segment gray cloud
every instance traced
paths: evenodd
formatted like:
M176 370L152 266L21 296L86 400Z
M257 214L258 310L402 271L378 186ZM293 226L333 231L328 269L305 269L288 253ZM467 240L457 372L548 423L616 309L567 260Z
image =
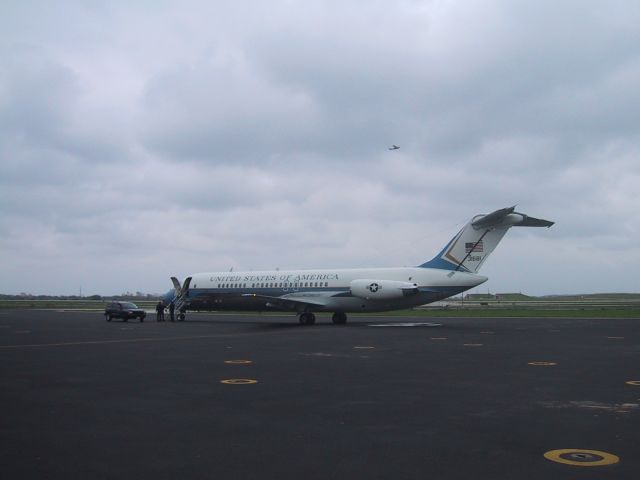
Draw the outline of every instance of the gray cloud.
M73 293L81 283L85 292L116 293L125 290L163 291L170 275L229 268L326 267L413 265L432 257L470 216L517 203L521 211L558 221L551 230L513 230L486 265L490 290L547 293L637 290L633 273L640 266L638 206L640 202L640 93L639 8L626 2L396 2L393 6L385 2L172 2L105 5L70 1L9 3L1 20L0 125L0 292ZM385 150L391 142L402 146L396 153Z

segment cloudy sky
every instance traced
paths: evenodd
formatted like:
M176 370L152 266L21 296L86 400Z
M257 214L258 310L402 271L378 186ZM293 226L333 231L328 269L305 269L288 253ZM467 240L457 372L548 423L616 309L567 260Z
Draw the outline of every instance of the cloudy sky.
M431 258L471 216L515 204L524 213L558 222L550 229L512 229L481 271L491 278L480 291L542 293L640 292L640 3L625 1L313 1L50 1L3 0L0 5L0 293L69 294L117 294L124 291L163 292L170 287L169 276L212 270L332 267L411 266ZM386 150L394 142L401 150Z

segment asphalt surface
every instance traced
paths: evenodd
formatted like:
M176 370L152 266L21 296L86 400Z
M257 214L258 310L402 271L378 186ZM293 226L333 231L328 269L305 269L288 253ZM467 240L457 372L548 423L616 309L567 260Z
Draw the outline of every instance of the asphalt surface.
M329 317L319 316L317 325L300 327L293 316L225 315L192 315L185 323L108 322L98 313L27 311L0 311L0 474L3 479L177 479L543 479L638 479L640 470L640 319L441 319L352 317L346 326L332 326ZM557 464L543 455L555 449L576 449L559 457L570 462ZM442 325L394 325L413 322L436 322ZM620 461L606 465L611 457Z

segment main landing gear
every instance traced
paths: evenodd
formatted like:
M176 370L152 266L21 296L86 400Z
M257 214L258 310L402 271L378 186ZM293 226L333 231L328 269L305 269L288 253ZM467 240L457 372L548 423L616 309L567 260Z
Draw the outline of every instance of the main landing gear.
M332 319L333 323L336 324L345 324L347 321L347 316L345 313L341 312L337 312L333 314Z
M310 312L303 312L299 314L299 321L301 325L311 325L315 324L316 318L314 313ZM332 315L332 320L334 324L341 325L345 324L347 321L347 315L342 312L337 312Z
M316 319L314 314L310 312L304 312L299 314L299 321L301 325L312 325L314 324Z

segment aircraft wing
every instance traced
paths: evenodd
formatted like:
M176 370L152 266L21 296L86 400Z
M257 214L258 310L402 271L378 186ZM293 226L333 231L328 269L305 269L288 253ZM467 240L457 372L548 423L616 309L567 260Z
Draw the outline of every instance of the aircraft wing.
M294 309L299 306L323 307L327 305L330 297L333 296L333 292L329 294L326 293L322 294L291 294L280 296L272 296L256 294L243 294L242 297L251 297L263 299L265 300L267 306L277 307L287 309Z

